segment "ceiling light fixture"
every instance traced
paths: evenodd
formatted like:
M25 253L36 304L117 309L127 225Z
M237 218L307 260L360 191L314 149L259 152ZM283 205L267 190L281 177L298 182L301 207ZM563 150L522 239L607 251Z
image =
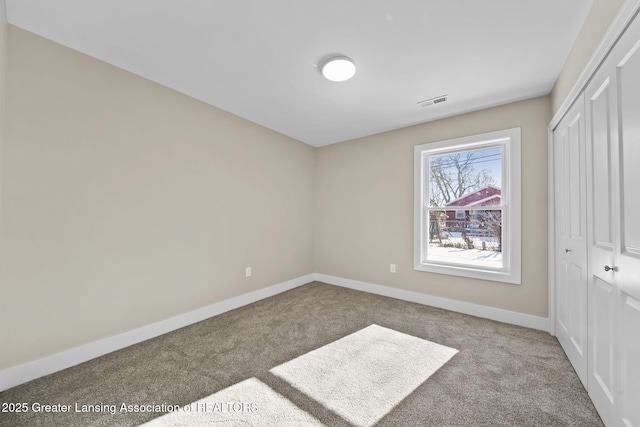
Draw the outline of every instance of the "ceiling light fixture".
M356 67L352 59L345 56L336 56L328 59L321 65L321 71L324 77L329 80L335 82L342 82L350 79L355 75Z

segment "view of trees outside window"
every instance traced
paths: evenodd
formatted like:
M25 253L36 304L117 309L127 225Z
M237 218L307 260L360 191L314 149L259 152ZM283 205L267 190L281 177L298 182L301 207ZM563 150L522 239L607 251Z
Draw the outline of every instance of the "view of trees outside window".
M459 151L429 156L428 163L429 168L428 181L428 207L425 212L429 219L427 261L460 264L493 268L503 268L502 245L502 223L503 217L502 194L502 169L503 147L500 145L464 151Z

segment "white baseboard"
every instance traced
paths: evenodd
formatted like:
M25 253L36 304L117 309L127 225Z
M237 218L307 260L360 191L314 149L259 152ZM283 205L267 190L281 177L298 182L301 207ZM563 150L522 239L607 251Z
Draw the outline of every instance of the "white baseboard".
M544 331L549 333L549 318L525 314L497 308L424 294L412 291L404 290L375 284L316 273L315 280L326 283L375 294L444 309L475 316Z
M123 333L73 348L62 352L9 368L0 371L0 392L32 380L70 367L109 353L192 324L303 285L312 282L315 278L314 273L300 277L226 300L164 320Z
M313 273L226 300L139 328L80 346L0 371L0 392L4 390L76 365L123 348L127 347L234 309L238 308L314 281L318 281L334 285L453 311L549 332L549 320L546 318L455 300L359 281L321 274Z

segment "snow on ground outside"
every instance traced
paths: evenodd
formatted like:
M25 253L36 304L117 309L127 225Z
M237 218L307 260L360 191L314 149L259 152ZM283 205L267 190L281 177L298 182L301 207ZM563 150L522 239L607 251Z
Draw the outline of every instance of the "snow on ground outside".
M503 268L502 256L502 252L481 250L477 249L462 249L446 247L441 247L437 244L429 244L428 253L428 257L429 261L433 261L473 265L494 268Z

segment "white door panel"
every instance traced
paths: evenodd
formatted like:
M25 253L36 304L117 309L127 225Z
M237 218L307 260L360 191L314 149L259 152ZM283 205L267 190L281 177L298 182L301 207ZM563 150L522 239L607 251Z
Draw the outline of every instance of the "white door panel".
M621 325L619 338L621 343L620 348L621 357L620 368L621 387L620 410L620 418L623 425L628 427L635 426L640 426L640 410L638 406L640 403L640 342L638 326L640 323L640 301L630 296L622 293L622 302L620 311L621 315Z
M578 112L568 128L568 153L569 157L568 161L569 185L569 209L570 227L569 231L571 240L578 243L578 247L572 250L577 250L582 248L584 244L584 235L586 230L584 226L584 211L585 195L584 193L586 186L584 169L585 165L585 159L584 152L585 148L583 115L583 101L582 101Z
M604 410L615 404L614 394L615 390L614 348L615 330L615 288L609 283L597 277L594 279L592 296L595 302L592 306L593 325L590 338L593 351L591 356L592 364L591 372L595 381L590 383L591 387L590 393L598 399L604 399ZM601 411L601 416L605 421L612 418L603 416Z
M556 285L556 335L583 384L587 386L587 357L588 353L586 320L587 316L586 245L585 237L586 233L585 217L586 205L584 112L584 99L579 97L554 132L555 211L556 257L555 281Z
M613 130L611 124L611 102L610 79L606 77L602 83L589 98L589 113L590 125L587 131L592 131L588 142L591 153L592 162L590 170L592 178L591 189L591 215L593 219L592 234L595 246L608 250L612 250L612 226L611 222L612 186L609 164L611 153L611 134Z
M579 376L585 383L587 374L587 363L586 359L587 355L587 287L586 278L583 266L573 263L569 266L569 292L570 298L569 302L570 316L570 338L575 350L581 361L580 372Z
M568 263L563 259L558 259L556 263L556 282L558 285L556 289L556 303L557 313L556 318L558 330L557 332L557 336L564 348L568 344L569 336L570 336L568 319L569 317L568 302L568 286L565 285L568 281Z

